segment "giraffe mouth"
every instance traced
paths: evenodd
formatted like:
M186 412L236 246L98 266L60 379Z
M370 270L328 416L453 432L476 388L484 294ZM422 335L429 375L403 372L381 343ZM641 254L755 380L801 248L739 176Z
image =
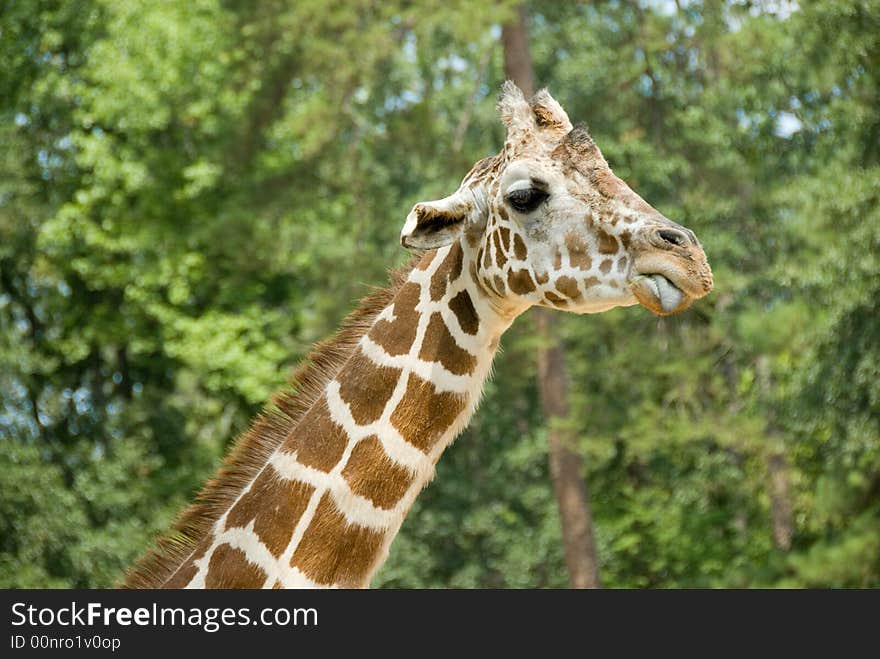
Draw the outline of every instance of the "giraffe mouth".
M638 302L653 312L659 315L668 315L681 311L690 306L692 299L664 275L657 273L648 273L638 275L632 279L629 285Z
M662 275L658 274L647 275L646 282L651 288L651 291L660 303L663 310L670 313L677 309L685 296L680 289L675 286L671 281Z

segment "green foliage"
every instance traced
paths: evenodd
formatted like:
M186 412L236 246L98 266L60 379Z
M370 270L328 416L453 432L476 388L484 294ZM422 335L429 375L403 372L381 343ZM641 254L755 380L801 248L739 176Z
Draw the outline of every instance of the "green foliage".
M514 2L316 2L42 0L6 3L0 14L0 452L0 587L108 586L216 467L226 447L314 341L327 335L358 299L404 258L396 234L414 201L447 195L476 160L497 150L503 134L492 105L503 75L498 33ZM586 120L614 169L654 206L699 234L715 271L716 291L684 315L659 320L634 308L563 321L578 449L586 458L603 582L614 587L880 586L880 284L880 1L812 0L787 13L771 2L632 2L529 3L530 37L537 75L577 120ZM528 315L511 328L478 416L439 464L436 480L419 499L375 582L388 587L561 587L567 582L533 368L535 341ZM770 458L783 454L794 530L790 550L774 544Z

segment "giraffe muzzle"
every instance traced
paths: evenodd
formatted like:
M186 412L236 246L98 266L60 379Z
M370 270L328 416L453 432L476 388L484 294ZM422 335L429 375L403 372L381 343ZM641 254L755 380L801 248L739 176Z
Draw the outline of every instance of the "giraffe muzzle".
M702 247L692 231L670 222L663 226L649 231L634 245L635 255L633 266L628 284L632 292L640 304L658 315L669 315L685 310L696 300L706 295L712 290L714 283L712 272Z

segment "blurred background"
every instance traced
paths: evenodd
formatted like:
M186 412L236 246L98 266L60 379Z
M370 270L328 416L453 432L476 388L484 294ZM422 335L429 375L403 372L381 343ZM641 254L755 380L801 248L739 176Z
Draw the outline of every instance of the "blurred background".
M529 312L504 336L494 378L470 427L443 456L435 480L416 501L375 587L880 587L880 0L596 0L577 2L133 0L5 0L0 15L0 587L97 587L111 585L216 468L226 448L314 343L331 333L360 297L386 280L386 270L407 260L397 235L412 204L450 194L475 161L500 150L504 132L493 108L501 83L518 61L591 131L615 172L658 210L699 234L715 273L715 292L679 316L661 319L638 307L581 317L560 315L546 328ZM560 395L548 401L538 365L548 361ZM577 505L560 513L553 487L574 487ZM566 517L588 523L581 533L563 532Z

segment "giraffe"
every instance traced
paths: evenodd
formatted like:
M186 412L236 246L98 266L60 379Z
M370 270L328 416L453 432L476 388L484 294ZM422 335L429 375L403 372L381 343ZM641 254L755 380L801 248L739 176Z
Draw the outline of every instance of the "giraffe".
M615 176L585 127L573 127L563 108L543 89L528 101L513 83L505 82L498 105L507 136L500 154L478 161L454 193L443 199L417 203L406 218L399 240L416 254L407 266L391 274L389 287L365 298L333 339L318 345L293 377L293 387L276 394L248 431L238 439L220 471L164 537L129 571L125 587L210 588L368 587L417 495L433 477L437 460L474 413L502 334L528 307L539 306L585 314L639 303L660 316L678 312L711 291L714 280L704 252L694 233L664 217Z

